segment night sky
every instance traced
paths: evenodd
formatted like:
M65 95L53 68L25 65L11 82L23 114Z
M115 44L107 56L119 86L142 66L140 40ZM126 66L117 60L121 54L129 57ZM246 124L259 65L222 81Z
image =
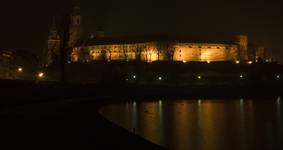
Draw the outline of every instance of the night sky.
M279 0L240 0L236 1L224 0L200 0L196 1L188 0L174 0L170 1L162 0L106 0L101 1L91 0L82 0L81 3L83 19L84 31L88 33L96 30L97 26L103 26L107 36L153 35L157 34L180 35L194 37L201 37L207 39L223 39L230 38L236 34L245 34L249 36L252 43L263 45L272 50L277 55L283 56L283 52L281 43L283 43L283 2ZM0 32L0 49L21 49L40 54L45 44L53 16L59 17L64 15L69 11L72 4L71 0L10 0L1 3L0 10L1 25Z

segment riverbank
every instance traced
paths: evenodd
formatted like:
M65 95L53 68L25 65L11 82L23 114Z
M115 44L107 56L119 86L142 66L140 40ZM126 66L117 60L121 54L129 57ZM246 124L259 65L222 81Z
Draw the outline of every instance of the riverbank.
M94 97L99 98L117 98L117 101L122 98L132 99L133 98L171 98L169 97L177 98L188 97L193 98L226 97L240 98L247 97L271 97L282 96L283 90L283 86L280 84L273 85L267 84L259 84L217 85L174 86L154 85L137 85L131 84L127 85L121 84L105 84L101 85L97 84L63 84L56 82L45 82L23 81L2 80L0 87L1 92L0 97L2 99L0 102L0 108L27 104L57 101L61 99Z
M1 111L0 113L1 123L0 127L1 131L1 137L5 139L0 142L5 145L13 146L30 147L41 149L46 147L51 148L57 147L66 148L72 148L76 147L80 149L92 148L98 149L162 149L162 148L130 133L123 129L106 120L98 113L98 109L102 106L106 104L118 103L133 99L138 100L145 98L168 98L172 97L177 98L188 97L193 98L226 97L251 97L255 96L262 97L273 97L282 95L282 86L261 85L216 86L184 86L180 87L172 86L158 86L114 85L109 84L105 85L79 84L64 84L53 82L12 81L1 81Z
M98 112L98 109L103 105L98 102L102 100L95 99L87 99L59 100L56 102L49 102L16 106L0 110L1 122L0 128L1 132L1 146L8 146L11 148L21 147L22 148L44 149L46 148L50 149L59 148L98 149L133 149L142 150L146 149L161 150L164 148L151 143L117 126L103 118Z

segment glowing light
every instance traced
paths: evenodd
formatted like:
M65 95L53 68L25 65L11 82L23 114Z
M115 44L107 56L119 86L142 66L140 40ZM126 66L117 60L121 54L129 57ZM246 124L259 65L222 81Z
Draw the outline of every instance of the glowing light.
M240 78L243 79L244 77L243 73L242 75L241 73Z
M159 82L160 81L163 79L160 75L158 78Z
M240 64L240 61L238 60L235 61L236 64Z
M281 98L282 97L278 97L277 99L277 103L280 104Z
M159 100L159 105L162 105L162 100Z
M200 98L198 101L198 105L201 105L202 101Z
M280 75L276 75L276 78L279 79L280 79Z
M201 78L202 80L202 76L199 75L197 78L200 80Z
M38 77L41 78L45 77L44 76L44 74L45 73L42 72L38 73Z
M138 77L135 75L133 75L133 78L136 79Z
M250 64L254 63L251 61L246 62L249 64Z
M183 60L183 63L187 63L187 61Z
M212 61L207 61L208 64L212 63L210 62Z
M23 70L24 69L20 67L16 70L18 70L18 72L22 72Z

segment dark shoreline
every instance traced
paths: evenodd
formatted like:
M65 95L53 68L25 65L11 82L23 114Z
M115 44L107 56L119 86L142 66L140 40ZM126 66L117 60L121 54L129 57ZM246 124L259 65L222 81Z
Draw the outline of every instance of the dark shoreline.
M188 86L184 87L162 86L104 85L69 84L69 85L51 82L46 82L36 83L29 81L3 81L0 88L3 92L1 95L1 123L2 137L6 137L5 143L21 143L25 146L36 146L35 142L42 145L70 147L76 146L82 149L82 146L92 147L96 149L109 149L113 148L130 149L162 149L162 148L141 138L136 136L105 119L99 114L98 109L107 104L122 103L128 100L145 100L145 98L149 100L155 99L186 98L195 99L224 98L248 98L252 97L265 98L274 98L278 96L282 96L283 87L279 85L265 85L259 86L255 85L221 86Z
M62 99L85 98L92 97L108 99L109 98L116 98L117 102L121 99L134 99L156 98L160 99L181 98L195 98L199 99L220 98L254 98L277 97L283 95L283 85L279 84L274 85L270 84L248 84L244 85L240 84L236 85L205 85L183 86L146 85L132 85L106 84L102 85L94 84L63 84L56 82L44 82L24 81L0 80L0 88L1 92L0 97L3 101L0 101L0 108L34 103L50 102ZM116 101L111 101L112 103Z

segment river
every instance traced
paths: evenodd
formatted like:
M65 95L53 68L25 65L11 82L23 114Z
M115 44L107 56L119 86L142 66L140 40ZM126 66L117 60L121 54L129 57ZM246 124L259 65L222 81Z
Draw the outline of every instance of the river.
M238 150L247 149L251 150L264 149L283 149L283 101L279 96L278 98L262 99L201 99L150 100L142 101L137 101L133 100L122 104L114 104L103 107L100 112L104 117L125 129L152 142L172 150L222 150L233 149Z

